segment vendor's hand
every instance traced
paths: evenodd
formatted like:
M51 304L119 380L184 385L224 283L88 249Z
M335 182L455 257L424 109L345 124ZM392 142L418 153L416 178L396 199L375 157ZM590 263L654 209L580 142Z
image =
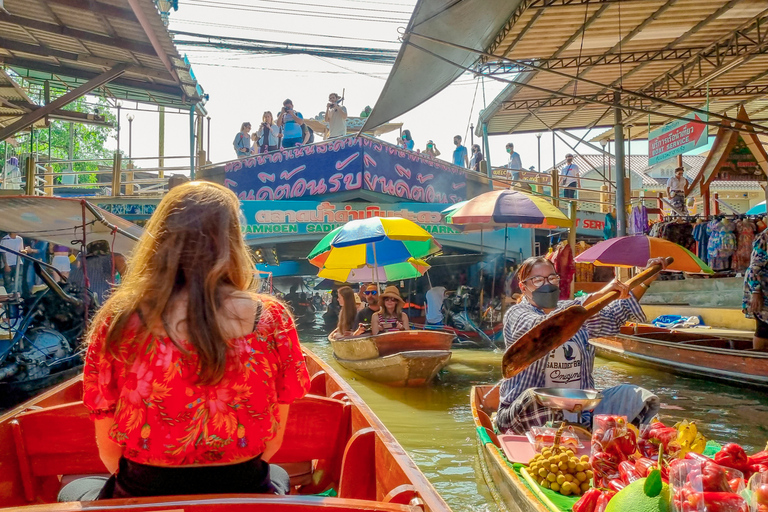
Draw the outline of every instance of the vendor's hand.
M619 292L619 296L617 300L625 299L629 297L630 290L628 286L620 281L615 279L606 286L601 290L601 293L606 294L612 292Z
M749 300L748 311L754 314L758 313L763 310L764 301L763 296L761 292L752 293Z

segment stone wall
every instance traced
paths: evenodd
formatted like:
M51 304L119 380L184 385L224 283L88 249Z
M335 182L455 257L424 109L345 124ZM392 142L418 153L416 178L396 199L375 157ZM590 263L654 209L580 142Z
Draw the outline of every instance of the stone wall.
M655 281L640 301L643 304L676 305L686 305L704 307L731 308L741 310L743 291L743 278L736 277L732 278L702 279L690 279L671 281Z

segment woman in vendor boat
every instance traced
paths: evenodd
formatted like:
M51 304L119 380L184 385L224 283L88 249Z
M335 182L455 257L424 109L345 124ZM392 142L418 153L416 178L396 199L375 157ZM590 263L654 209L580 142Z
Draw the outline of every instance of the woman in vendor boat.
M272 298L252 293L252 260L241 236L238 199L231 191L210 182L190 182L172 189L160 203L129 262L123 285L114 291L93 321L84 368L83 401L93 418L100 457L112 475L109 479L92 477L76 480L60 491L60 501L168 495L234 493L288 493L289 475L281 468L267 464L282 444L290 404L308 392L309 380L293 320L286 306Z
M381 308L372 317L372 322L371 329L373 335L385 332L397 331L410 329L407 314L402 311L404 302L396 286L388 286L380 296Z
M356 295L354 291L349 286L345 286L338 289L338 300L340 307L337 326L330 336L337 339L354 336L361 334L363 331L359 326L355 324L355 319L357 314Z
M596 349L588 342L590 337L608 336L617 334L626 321L645 321L645 316L638 302L658 273L630 292L624 284L615 280L598 292L573 300L558 300L560 278L550 261L542 257L534 257L526 260L517 271L523 297L519 303L509 308L504 317L504 339L508 348L529 330L552 314L575 304L587 305L609 293L619 291L620 298L607 306L585 323L575 336L513 377L502 381L500 385L500 404L496 419L500 432L523 434L534 426L541 426L549 421L576 420L575 416L542 406L537 402L533 388L557 388L594 389L593 369ZM593 414L613 414L624 415L637 424L649 421L659 409L659 398L643 388L626 384L603 390L603 399ZM665 265L664 259L651 259L647 265ZM589 428L591 415L583 414L583 420Z

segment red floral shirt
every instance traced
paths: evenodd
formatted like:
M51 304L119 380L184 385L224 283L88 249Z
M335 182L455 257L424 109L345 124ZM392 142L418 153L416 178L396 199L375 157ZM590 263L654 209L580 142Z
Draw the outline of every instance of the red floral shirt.
M118 358L104 352L107 323L94 332L87 351L84 370L84 403L94 419L115 418L109 436L125 448L124 457L135 462L153 465L180 465L228 462L258 456L276 432L278 404L289 404L305 395L309 386L309 378L293 320L283 305L265 298L260 319L254 332L243 337L231 340L224 376L217 385L201 385L197 383L198 358L191 345L187 345L188 353L184 353L167 338L160 338L147 332L137 314L133 316L123 334Z

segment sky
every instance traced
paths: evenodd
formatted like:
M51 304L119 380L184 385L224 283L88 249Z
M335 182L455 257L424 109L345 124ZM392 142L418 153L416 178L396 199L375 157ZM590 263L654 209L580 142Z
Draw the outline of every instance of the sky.
M211 121L209 161L218 162L234 159L233 140L242 122L248 121L257 126L265 110L278 111L284 99L290 98L305 118L313 117L325 109L329 92L344 93L349 116L358 116L366 106L374 106L392 66L329 59L306 55L255 55L238 52L179 46L180 54L189 56L194 74L210 98L206 105ZM245 0L179 0L179 11L171 13L170 30L272 41L392 49L399 49L398 37L407 24L415 1L405 0ZM470 146L470 123L477 124L478 114L507 84L489 79L479 80L466 73L438 95L395 120L411 131L416 148L423 150L429 138L434 141L443 158L450 161L454 135L462 135L465 145ZM127 115L133 115L131 151L134 157L158 155L158 114L153 112L127 112L132 105L123 102L121 148L128 150ZM508 159L505 149L506 142L513 142L525 168L537 165L538 151L535 133L490 137L490 161L493 166L504 165ZM166 156L183 156L188 163L189 147L189 114L167 114L166 119ZM541 139L541 161L543 169L552 168L552 133L545 133ZM555 144L556 161L561 161L570 148L558 139ZM647 142L632 142L631 154L647 153ZM397 131L381 136L386 141L395 143ZM585 146L578 146L580 153L595 153ZM181 160L169 160L166 165L183 165ZM138 165L145 167L155 165L151 160ZM575 135L582 136L586 131L573 131ZM206 128L204 148L209 136Z

